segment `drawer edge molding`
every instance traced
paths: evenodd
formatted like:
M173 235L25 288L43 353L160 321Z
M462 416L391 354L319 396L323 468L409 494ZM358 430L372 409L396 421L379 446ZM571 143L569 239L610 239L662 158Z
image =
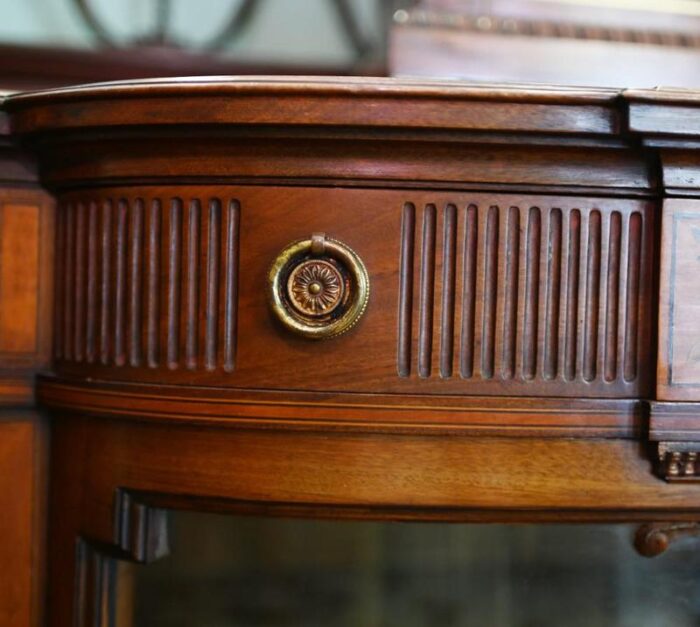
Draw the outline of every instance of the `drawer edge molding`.
M247 429L324 430L358 432L420 434L430 435L567 437L640 439L643 435L648 414L646 402L634 399L572 399L475 396L471 397L343 393L285 392L258 390L232 390L220 388L182 388L163 386L72 381L46 375L38 379L38 396L41 404L58 411L107 418L195 424Z

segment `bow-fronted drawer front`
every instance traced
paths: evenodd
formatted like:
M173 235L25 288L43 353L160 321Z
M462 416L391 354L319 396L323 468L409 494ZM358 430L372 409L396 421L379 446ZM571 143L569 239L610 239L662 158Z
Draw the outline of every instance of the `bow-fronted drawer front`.
M652 268L655 227L653 203L639 200L439 191L208 185L101 189L62 194L59 213L55 360L60 375L102 377L107 380L310 391L629 398L649 395L652 379ZM284 317L301 323L302 333Z

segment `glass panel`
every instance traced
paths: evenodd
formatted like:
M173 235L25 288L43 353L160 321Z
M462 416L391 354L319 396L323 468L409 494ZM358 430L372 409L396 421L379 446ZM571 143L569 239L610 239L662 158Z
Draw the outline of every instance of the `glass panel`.
M171 515L171 556L154 564L136 569L134 607L136 627L263 627L467 627L541 627L582 626L626 627L695 626L700 625L700 552L694 540L681 541L653 560L639 556L632 547L633 525L473 525L433 523L386 523L231 517L177 512Z

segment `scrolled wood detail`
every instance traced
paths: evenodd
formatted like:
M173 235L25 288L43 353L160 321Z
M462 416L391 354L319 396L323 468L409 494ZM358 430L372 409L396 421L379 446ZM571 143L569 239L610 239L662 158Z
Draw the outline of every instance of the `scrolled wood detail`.
M650 558L655 557L663 553L669 548L671 544L683 538L696 537L700 535L700 523L694 522L670 522L668 523L648 523L640 526L635 533L634 542L634 547L640 555Z

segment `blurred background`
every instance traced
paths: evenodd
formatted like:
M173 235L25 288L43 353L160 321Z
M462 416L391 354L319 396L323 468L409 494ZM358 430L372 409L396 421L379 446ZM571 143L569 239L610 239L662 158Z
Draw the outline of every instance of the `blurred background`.
M0 0L0 88L15 89L43 88L85 82L179 75L270 74L411 76L466 79L475 81L649 87L657 85L700 88L700 0L196 0Z

